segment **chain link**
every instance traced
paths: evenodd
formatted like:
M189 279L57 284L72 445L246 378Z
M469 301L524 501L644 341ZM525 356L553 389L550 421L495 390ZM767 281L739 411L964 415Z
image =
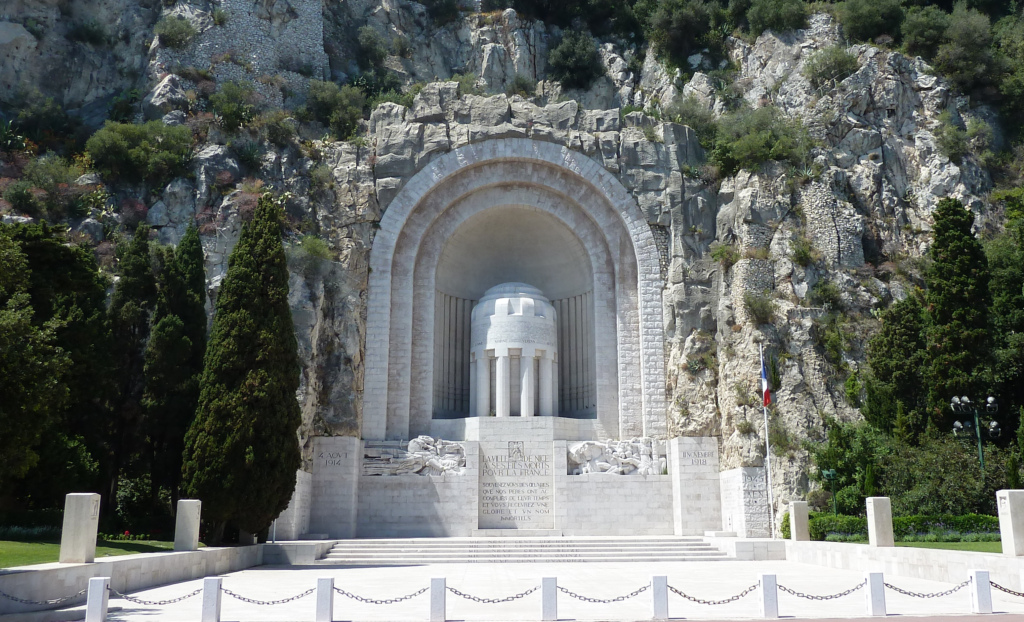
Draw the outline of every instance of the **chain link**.
M571 591L561 586L557 586L558 590L575 599L590 603L605 604L616 602L620 602L635 597L650 588L650 583L640 588L629 594L611 599L599 599L582 596Z
M278 600L266 601L244 597L225 588L221 588L224 593L238 600L251 604L265 606L269 606L283 604L300 599L315 592L315 588L311 588L302 593L292 597Z
M1017 592L1009 589L994 582L990 581L990 585L994 588L1005 593L1015 596L1024 598L1024 592Z
M198 595L204 590L201 588L183 596L171 599L155 601L145 600L122 593L111 587L110 586L109 590L116 598L120 598L136 604L152 606L162 606L176 603Z
M802 593L791 589L780 584L776 587L781 591L792 595L801 598L818 601L825 601L835 599L849 595L859 590L866 585L866 579L854 587L845 591L835 594L823 596Z
M425 587L411 594L401 597L386 599L371 599L362 597L351 593L335 586L334 590L338 593L349 598L365 603L378 605L383 604L391 604L401 602L418 596L426 592L429 588Z
M950 589L942 592L930 593L916 593L901 589L888 583L884 583L884 586L898 593L909 596L919 598L935 598L953 594L969 584L971 582L970 579Z
M36 601L28 599L22 599L0 591L0 595L15 602L28 605L36 605L38 606L59 604L81 596L87 592L88 588L86 588L73 595L65 597L52 599L41 601Z
M504 598L497 598L491 599L478 597L463 593L451 587L447 587L447 590L458 596L471 601L488 604L495 604L515 601L533 593L538 590L541 586L536 586L526 591L512 596Z
M704 605L722 605L736 601L759 588L759 583L755 583L738 594L726 599L716 600L705 600L696 598L688 595L676 588L670 585L667 586L669 590L679 596L692 602Z

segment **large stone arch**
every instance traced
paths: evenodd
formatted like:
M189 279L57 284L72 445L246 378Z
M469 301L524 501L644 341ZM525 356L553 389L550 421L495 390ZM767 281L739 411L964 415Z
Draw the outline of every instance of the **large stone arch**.
M434 222L462 198L494 184L506 184L529 189L537 199L514 202L549 211L556 202L571 206L576 216L586 216L603 239L615 271L618 374L618 432L620 436L643 435L662 437L666 434L664 355L659 255L650 229L634 199L599 163L579 153L552 144L522 139L499 139L463 147L442 156L413 176L390 204L383 217L371 250L368 292L365 375L362 437L368 439L400 438L408 435L408 412L411 394L416 265L424 239Z

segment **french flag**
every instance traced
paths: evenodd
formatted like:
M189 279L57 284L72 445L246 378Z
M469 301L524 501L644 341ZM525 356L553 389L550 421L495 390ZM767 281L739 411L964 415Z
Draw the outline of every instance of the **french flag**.
M763 396L763 406L766 407L771 404L771 388L763 354L763 345L760 352L761 360L761 384Z

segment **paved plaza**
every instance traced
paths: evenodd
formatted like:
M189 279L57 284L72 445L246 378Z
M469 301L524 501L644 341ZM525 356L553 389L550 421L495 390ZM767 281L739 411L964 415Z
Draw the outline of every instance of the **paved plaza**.
M431 577L446 577L448 587L482 598L505 598L538 586L542 577L557 577L559 586L586 597L607 599L625 595L648 584L652 575L667 575L669 585L700 600L726 599L755 584L759 573L775 573L780 585L810 595L827 595L845 591L863 581L864 573L789 562L767 561L755 562L575 563L499 563L422 565L390 567L282 567L264 566L224 575L223 588L249 599L274 600L294 596L316 586L318 577L334 577L335 586L364 598L383 599L407 595L429 586ZM542 595L539 590L513 602L490 604L469 601L450 592L447 596L447 620L540 620ZM408 621L428 620L429 592L403 602L381 605L360 602L335 594L334 620L351 621ZM559 620L643 620L652 618L650 590L621 602L602 604L582 602L560 593L558 599ZM315 598L313 594L286 604L269 606L246 603L224 594L221 619L227 622L314 621ZM826 601L807 600L779 591L779 613L782 618L845 618L865 616L865 593L862 589L837 599ZM759 618L757 590L729 604L711 606L694 603L669 593L669 617L696 620L737 620ZM926 599L910 597L886 590L888 615L962 615L970 613L970 593L966 586L951 595ZM138 622L198 621L201 601L199 596L175 604L159 607L134 605L121 599L112 599L110 605L123 608L109 615L110 620ZM172 599L202 587L201 579L133 593L135 597L151 600ZM993 590L994 612L1017 615L978 619L1024 620L1024 601ZM886 582L911 592L932 593L950 589L956 585L887 575Z

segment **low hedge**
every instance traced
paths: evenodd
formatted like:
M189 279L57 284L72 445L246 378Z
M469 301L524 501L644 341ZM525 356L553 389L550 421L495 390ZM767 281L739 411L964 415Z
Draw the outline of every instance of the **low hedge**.
M988 515L969 514L965 515L919 515L894 517L893 522L894 537L898 540L917 538L925 534L996 534L1000 531L998 517ZM845 538L858 537L867 538L867 520L863 517L839 515L811 512L809 519L809 533L811 540L824 541L831 535ZM791 537L788 511L783 515L782 536L787 539Z

